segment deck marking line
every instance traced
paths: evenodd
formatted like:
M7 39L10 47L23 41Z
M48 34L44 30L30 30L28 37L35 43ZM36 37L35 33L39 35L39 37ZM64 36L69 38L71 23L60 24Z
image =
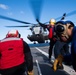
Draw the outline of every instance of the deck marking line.
M36 60L37 67L38 69L39 75L42 75L41 70L39 66L38 60Z

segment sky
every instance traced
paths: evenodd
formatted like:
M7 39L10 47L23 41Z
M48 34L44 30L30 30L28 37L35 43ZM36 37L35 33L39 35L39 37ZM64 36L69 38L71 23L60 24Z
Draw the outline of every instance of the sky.
M60 20L60 18L65 12L67 15L65 19L66 20L70 20L76 24L76 0L0 0L0 15L6 16L12 18L27 22L33 23L36 24L37 22L36 23L36 18L38 18L40 22L44 23L47 22L52 18L54 18L58 20L56 21ZM6 35L9 30L13 29L17 29L21 35L22 38L28 43L33 43L31 42L27 39L27 35L30 34L31 34L31 30L30 32L29 27L27 28L8 28L4 26L12 26L19 25L17 26L22 25L27 25L25 24L24 24L16 22L5 20L0 18L0 40L4 38L5 38Z

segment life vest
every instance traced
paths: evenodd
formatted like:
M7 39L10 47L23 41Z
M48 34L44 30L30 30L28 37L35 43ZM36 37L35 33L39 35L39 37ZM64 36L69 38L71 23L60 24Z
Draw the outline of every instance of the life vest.
M23 45L23 40L21 38L17 38L13 37L11 38L6 38L0 41L0 51L1 55L0 60L0 69L5 69L14 67L19 65L23 63L24 62L24 58Z
M53 30L52 26L49 30L48 38L51 39L53 36Z

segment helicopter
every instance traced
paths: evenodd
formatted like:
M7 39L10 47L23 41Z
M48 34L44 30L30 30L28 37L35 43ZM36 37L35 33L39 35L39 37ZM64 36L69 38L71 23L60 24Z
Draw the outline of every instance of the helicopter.
M34 42L35 45L36 41L39 43L45 43L46 42L47 44L48 40L48 31L42 27L41 27L39 23L40 19L40 15L42 6L43 4L42 5L43 1L41 0L30 0L30 4L32 8L34 15L35 18L37 22L37 24L26 22L12 18L1 15L0 16L1 19L9 20L12 21L24 24L28 24L29 25L21 26L5 26L8 27L29 27L29 28L31 31L32 35L28 34L27 38L32 42ZM70 15L75 14L76 10L74 11L73 11L70 13L69 13L66 15L66 13L62 14L64 15L55 19L56 20L61 19L59 20L64 20L66 16L70 16ZM46 23L46 26L49 22L50 21L46 22L45 21L44 26ZM39 21L38 22L38 20L39 20Z
M34 42L35 45L37 40L38 43L48 43L48 38L49 40L48 35L48 31L42 27L40 26L39 21L38 19L35 20L39 23L35 24L31 23L22 21L15 19L11 18L1 15L0 14L0 18L3 19L4 19L17 22L25 24L29 24L29 25L21 26L5 26L8 27L31 27L29 28L31 31L32 35L28 34L27 38L32 42ZM66 16L66 13L64 13L61 19L61 20L65 18L64 17ZM44 25L46 24L45 22ZM48 21L47 23L49 23ZM30 24L31 24L32 25L30 25Z
M48 34L47 30L40 26L39 21L38 19L35 20L39 23L35 24L31 23L22 21L12 18L1 15L0 14L0 18L3 19L17 22L25 24L29 24L29 25L21 26L5 26L8 27L31 27L29 29L31 30L32 34L33 35L29 35L29 33L27 37L32 43L33 41L35 45L37 40L38 43L46 43L44 42L48 43L48 38L49 40L48 35ZM60 17L56 18L56 20L60 18L62 18L59 20L64 20L66 16L66 13L64 13L62 17ZM49 21L47 22L45 22L44 25L47 23L49 23ZM32 25L30 25L30 24L31 24Z
M38 19L35 20L39 23L37 24L36 24L30 28L30 29L32 33L32 35L28 35L27 37L30 41L34 41L34 45L35 43L36 40L38 43L45 43L45 40L47 44L48 42L48 38L49 40L47 30L45 28L41 27L40 23ZM66 14L65 12L61 18L61 20L64 20L66 16ZM48 22L44 23L44 25L47 25L45 24L50 22Z
M32 35L28 35L27 37L30 41L34 41L34 44L37 43L35 41L37 41L39 43L45 43L45 40L49 40L48 39L48 35L47 32L42 28L44 27L42 27L38 24L35 25L30 28L30 29L32 33ZM47 44L48 41L46 41Z
M31 27L29 28L31 30L32 35L30 35L28 34L27 38L32 42L34 42L35 45L37 40L38 43L45 43L46 40L46 44L48 41L47 41L48 40L48 34L47 34L47 30L44 30L44 28L39 25L39 23L38 24L33 24L34 23L24 22L24 21L16 20L17 19L9 18L10 17L2 16L1 14L0 17L1 19L11 20L11 21L19 22L19 23L29 24L29 25L25 25L25 26L5 26L5 27ZM30 25L31 24L31 25Z

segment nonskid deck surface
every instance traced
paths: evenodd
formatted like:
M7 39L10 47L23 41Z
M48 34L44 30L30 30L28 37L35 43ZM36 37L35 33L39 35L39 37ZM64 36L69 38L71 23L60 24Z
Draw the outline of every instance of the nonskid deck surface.
M72 68L72 66L68 66L63 64L64 65L64 69L62 70L60 70L60 69L55 72L54 71L53 72L52 65L54 61L54 52L52 55L52 59L50 63L48 61L48 50L49 46L45 46L43 47L32 47L31 50L33 58L34 70L34 75L76 75L76 73Z

